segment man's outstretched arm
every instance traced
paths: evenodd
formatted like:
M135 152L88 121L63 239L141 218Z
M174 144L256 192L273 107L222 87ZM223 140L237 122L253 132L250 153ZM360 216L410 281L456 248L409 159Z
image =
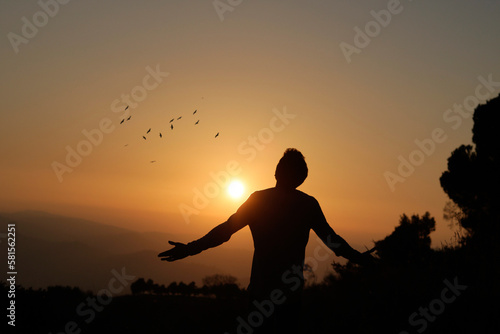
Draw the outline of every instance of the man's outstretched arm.
M239 219L233 215L225 222L215 227L207 234L203 237L187 244L170 241L168 242L175 247L157 255L163 260L171 262L184 258L191 255L195 255L207 249L215 247L229 240L233 233L235 233L246 225Z
M235 214L234 214L225 222L215 227L207 234L203 237L187 244L169 241L169 243L175 247L157 255L162 258L162 260L169 261L169 262L181 259L191 255L197 254L209 248L215 247L229 240L231 235L247 225L249 220L251 220L251 216L253 209L253 205L255 196L251 195L246 202L242 204Z
M362 253L351 247L344 239L334 232L334 230L329 226L329 230L322 233L316 232L320 238L335 254L335 255L343 257L354 263L363 264L367 262L368 258L370 252Z
M342 237L335 233L335 232L328 223L318 203L316 201L315 218L313 226L313 229L320 239L337 255L345 258L355 263L364 264L371 262L372 258L370 254L373 250L362 253L351 247Z

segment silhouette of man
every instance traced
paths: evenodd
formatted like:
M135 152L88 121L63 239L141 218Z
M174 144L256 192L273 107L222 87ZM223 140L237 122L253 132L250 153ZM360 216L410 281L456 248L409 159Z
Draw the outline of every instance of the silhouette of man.
M316 199L296 189L307 177L308 169L303 155L296 149L288 148L275 169L276 187L254 192L227 221L217 226L200 239L186 244L168 241L175 247L158 255L162 260L175 261L219 245L229 240L232 234L248 225L251 231L254 243L254 252L250 282L248 288L255 311L254 316L243 324L239 324L239 333L297 333L299 328L301 294L304 282L303 273L305 250L311 228L337 256L345 257L353 262L363 264L372 260L369 252L361 253L354 249L329 226Z

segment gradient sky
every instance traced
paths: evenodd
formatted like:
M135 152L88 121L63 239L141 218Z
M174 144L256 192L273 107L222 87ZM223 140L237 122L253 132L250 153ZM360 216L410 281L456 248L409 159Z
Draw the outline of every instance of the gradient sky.
M215 175L228 172L228 163L237 164L237 176L246 186L245 198L253 191L274 186L274 168L287 146L302 150L309 167L309 177L299 189L316 197L332 227L347 239L368 244L392 232L402 214L430 212L438 222L433 245L449 239L452 234L441 214L447 199L438 182L452 149L471 142L472 118L449 122L442 118L447 110L475 95L480 76L500 82L499 1L401 1L397 7L395 1L244 1L219 14L211 1L126 1L70 1L45 21L37 1L3 1L1 5L1 73L0 210L35 209L93 219L137 230L154 230L201 235L232 214L243 201L228 198L224 189L203 204L187 225L180 212L180 205L192 206L197 188L203 194ZM404 181L391 189L383 173L398 173L399 155L407 159L418 148L414 141L430 138L435 128L441 128L446 137ZM66 165L67 146L75 149L86 138L82 132L99 128L104 119L109 130L72 171L63 174L61 183L53 169L54 161ZM363 31L368 23L372 37L347 60L340 46L343 42L356 47L356 26ZM119 124L124 115L122 97L133 92L142 98L127 110L132 120ZM387 13L388 5L396 12L382 25L376 22L372 11ZM145 77L155 68L164 74L157 83L151 77L145 81L150 89L141 97ZM24 26L35 18L40 25L36 33ZM13 47L12 36L22 37L24 32L32 35ZM490 91L485 88L480 91L492 98L500 92L498 86ZM284 111L293 116L284 122L273 118ZM173 122L174 130L169 129L170 118L184 117ZM153 128L146 141L141 138L149 128Z

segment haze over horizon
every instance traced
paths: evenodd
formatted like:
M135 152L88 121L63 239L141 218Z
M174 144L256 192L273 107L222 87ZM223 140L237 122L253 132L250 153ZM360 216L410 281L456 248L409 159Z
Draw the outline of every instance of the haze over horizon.
M275 186L274 170L285 149L293 146L304 154L310 173L299 189L317 198L332 228L353 245L368 245L392 232L402 214L424 214L427 210L437 221L436 231L431 235L434 248L451 239L454 233L443 218L443 209L448 199L438 183L451 152L461 144L471 144L472 112L476 105L497 96L500 90L499 2L487 1L388 1L353 3L337 1L290 1L284 2L242 1L225 11L210 1L193 3L148 1L139 3L131 1L42 2L5 2L0 5L1 32L2 113L0 151L0 212L35 210L100 222L141 232L154 231L201 236L229 217L253 191ZM229 241L233 246L251 249L250 232L246 230ZM231 180L239 180L244 186L242 197L231 197L226 190Z

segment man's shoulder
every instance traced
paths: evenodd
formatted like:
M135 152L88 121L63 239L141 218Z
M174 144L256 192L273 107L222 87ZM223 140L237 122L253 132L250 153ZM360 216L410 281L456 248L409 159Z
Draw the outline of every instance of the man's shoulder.
M312 196L306 193L296 189L295 191L297 192L299 196L300 196L305 200L310 201L312 203L318 203L318 201Z
M257 198L266 196L271 195L274 191L275 188L269 188L265 189L259 190L253 192L250 196L252 198Z

